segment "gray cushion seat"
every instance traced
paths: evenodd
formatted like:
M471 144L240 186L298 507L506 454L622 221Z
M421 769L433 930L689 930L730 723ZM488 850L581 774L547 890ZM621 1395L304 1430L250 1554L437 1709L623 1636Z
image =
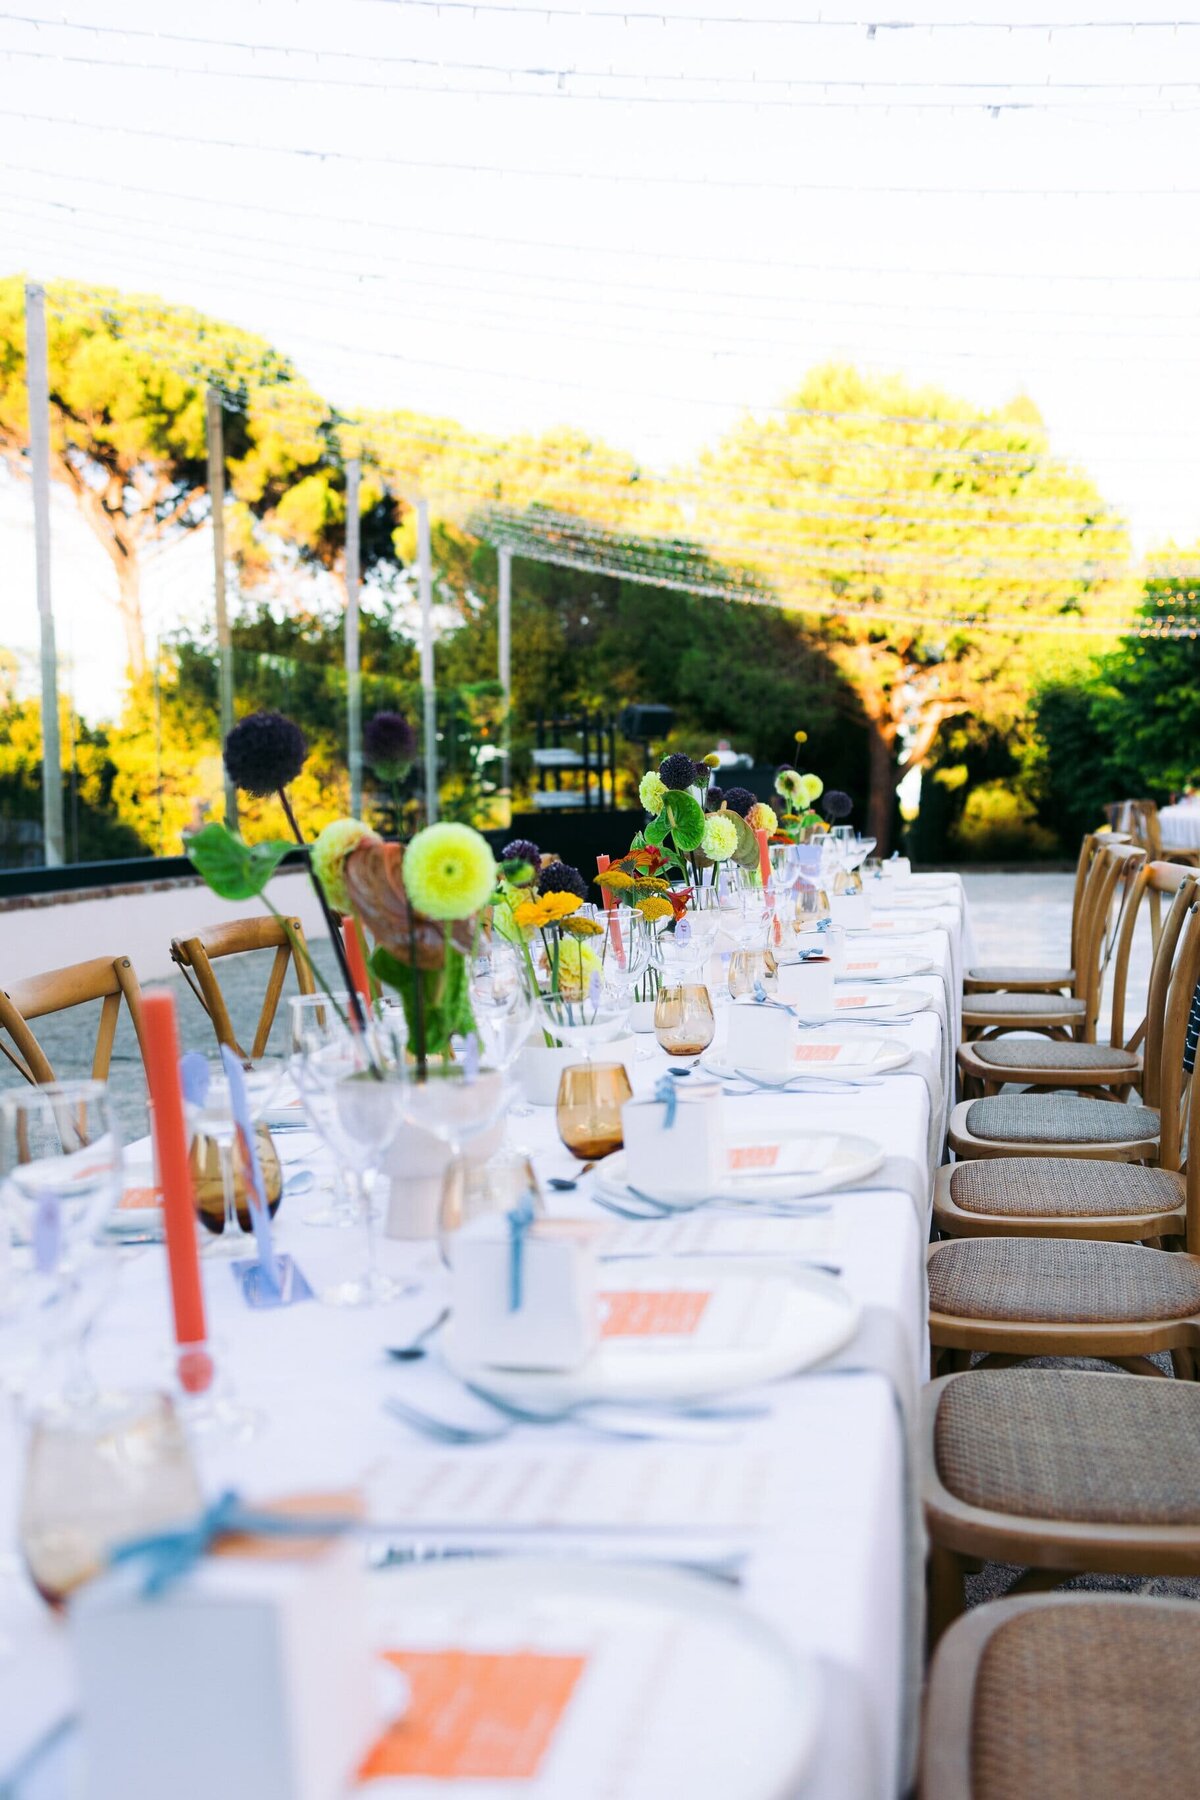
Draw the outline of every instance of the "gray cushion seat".
M977 1015L1019 1015L1035 1021L1040 1017L1054 1017L1065 1013L1074 1016L1082 1016L1086 1010L1084 1001L1070 996L1014 993L973 993L965 995L963 1005L964 1014Z
M1030 982L1068 986L1073 984L1075 977L1074 969L1049 966L989 965L968 968L965 973L965 980L995 983L1013 982L1017 983Z
M1133 1598L1116 1601L1109 1597L1076 1604L1050 1604L1007 1620L996 1629L981 1658L973 1693L970 1754L970 1800L1155 1800L1194 1800L1200 1763L1200 1712L1194 1701L1194 1672L1200 1652L1200 1612Z
M1196 1384L1071 1370L1011 1369L975 1372L948 1383L940 1398L934 1428L934 1452L939 1479L953 1495L976 1507L1053 1520L1150 1525L1200 1525L1200 1388Z
M1105 1045L1008 1037L1000 1040L989 1040L970 1045L971 1053L986 1063L1017 1069L1044 1069L1068 1071L1125 1070L1136 1071L1140 1066L1140 1057L1134 1052Z
M1095 1217L1166 1213L1184 1205L1186 1188L1182 1173L1130 1164L1067 1158L1001 1157L954 1164L949 1182L950 1199L963 1212L1016 1218Z
M1121 1324L1181 1318L1200 1312L1200 1259L1127 1244L1068 1239L987 1237L953 1239L939 1245L928 1264L930 1311L963 1318L1058 1324Z
M993 1096L970 1103L964 1116L968 1132L982 1140L1058 1144L1099 1142L1112 1143L1157 1138L1160 1129L1159 1114L1151 1108L1067 1095L1018 1094Z

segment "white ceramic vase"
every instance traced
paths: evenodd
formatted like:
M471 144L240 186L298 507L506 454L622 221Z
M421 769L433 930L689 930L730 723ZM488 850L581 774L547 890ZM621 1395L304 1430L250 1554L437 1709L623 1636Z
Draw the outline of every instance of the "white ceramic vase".
M448 1146L433 1133L406 1122L402 1124L387 1153L382 1171L388 1182L385 1233L390 1239L425 1240L436 1238L445 1172L452 1158ZM486 1162L504 1144L505 1122L503 1114L488 1130L465 1142L463 1154L468 1162Z
M552 1106L556 1104L560 1079L564 1069L588 1060L576 1046L546 1045L541 1028L537 1027L514 1063L513 1072L529 1105ZM633 1031L627 1031L604 1043L596 1045L590 1060L597 1062L623 1062L633 1085L636 1051Z

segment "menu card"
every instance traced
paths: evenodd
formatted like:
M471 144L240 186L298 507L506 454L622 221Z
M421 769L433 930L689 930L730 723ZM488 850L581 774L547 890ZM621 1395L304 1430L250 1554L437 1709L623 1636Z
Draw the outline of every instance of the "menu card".
M411 1694L406 1712L373 1747L359 1773L364 1781L383 1776L422 1776L448 1780L527 1780L536 1775L587 1663L587 1657L520 1651L497 1654L448 1649L432 1651L389 1651L386 1658L406 1676Z
M829 1249L832 1222L829 1215L794 1219L745 1219L696 1213L672 1219L632 1222L606 1228L596 1242L600 1261L625 1258L710 1256L815 1257Z
M727 1167L734 1177L751 1177L761 1175L800 1175L820 1172L827 1166L833 1154L837 1140L831 1135L811 1137L796 1135L773 1140L731 1145L727 1151Z

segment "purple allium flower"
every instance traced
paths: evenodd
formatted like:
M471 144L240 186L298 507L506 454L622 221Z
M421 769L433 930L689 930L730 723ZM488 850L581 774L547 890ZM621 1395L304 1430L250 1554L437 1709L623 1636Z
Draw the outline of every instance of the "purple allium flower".
M749 790L743 787L736 786L725 790L724 801L728 809L744 818L752 806L756 805L756 796Z
M278 712L260 711L246 716L230 730L224 744L224 764L230 779L237 788L255 796L268 796L284 788L300 773L307 755L308 747L304 734L295 723Z
M660 765L659 776L668 789L683 790L695 785L697 780L696 766L690 757L680 751L666 757Z
M587 899L587 884L580 872L575 868L559 860L551 863L541 870L537 879L537 890L540 895L559 892L574 894L582 901Z
M708 784L711 773L709 766L703 762L694 762L693 767L693 780L692 785L698 786L703 790Z
M390 781L401 780L416 756L417 736L414 727L398 712L385 710L377 713L367 722L363 732L363 757L367 765L380 780Z
M824 797L823 808L829 820L838 821L848 818L853 809L853 801L848 794L840 790L829 790Z
M530 840L517 839L512 841L502 848L499 860L503 862L520 861L530 864L535 872L540 868L541 853L538 847Z
M705 794L703 803L706 812L718 812L726 800L726 794L724 790L714 784L708 788Z

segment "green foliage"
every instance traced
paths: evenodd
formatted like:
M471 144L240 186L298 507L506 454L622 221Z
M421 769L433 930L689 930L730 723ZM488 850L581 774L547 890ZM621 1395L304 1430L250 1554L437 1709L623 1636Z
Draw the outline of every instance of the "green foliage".
M273 840L250 845L222 824L214 822L205 826L186 840L186 854L208 887L221 898L233 901L243 901L260 896L284 856L296 846L289 840Z
M955 860L989 862L1022 862L1055 856L1060 849L1056 834L1038 823L1032 803L1005 785L994 783L971 789L950 840L950 855Z
M408 964L402 962L383 946L375 946L369 964L380 980L399 994L404 1008L410 1046L417 1045L419 1024L417 989L421 987L420 1022L424 1032L425 1055L430 1056L444 1055L449 1051L451 1038L457 1035L465 1037L476 1030L470 1004L465 960L461 953L448 949L443 970L416 971Z

